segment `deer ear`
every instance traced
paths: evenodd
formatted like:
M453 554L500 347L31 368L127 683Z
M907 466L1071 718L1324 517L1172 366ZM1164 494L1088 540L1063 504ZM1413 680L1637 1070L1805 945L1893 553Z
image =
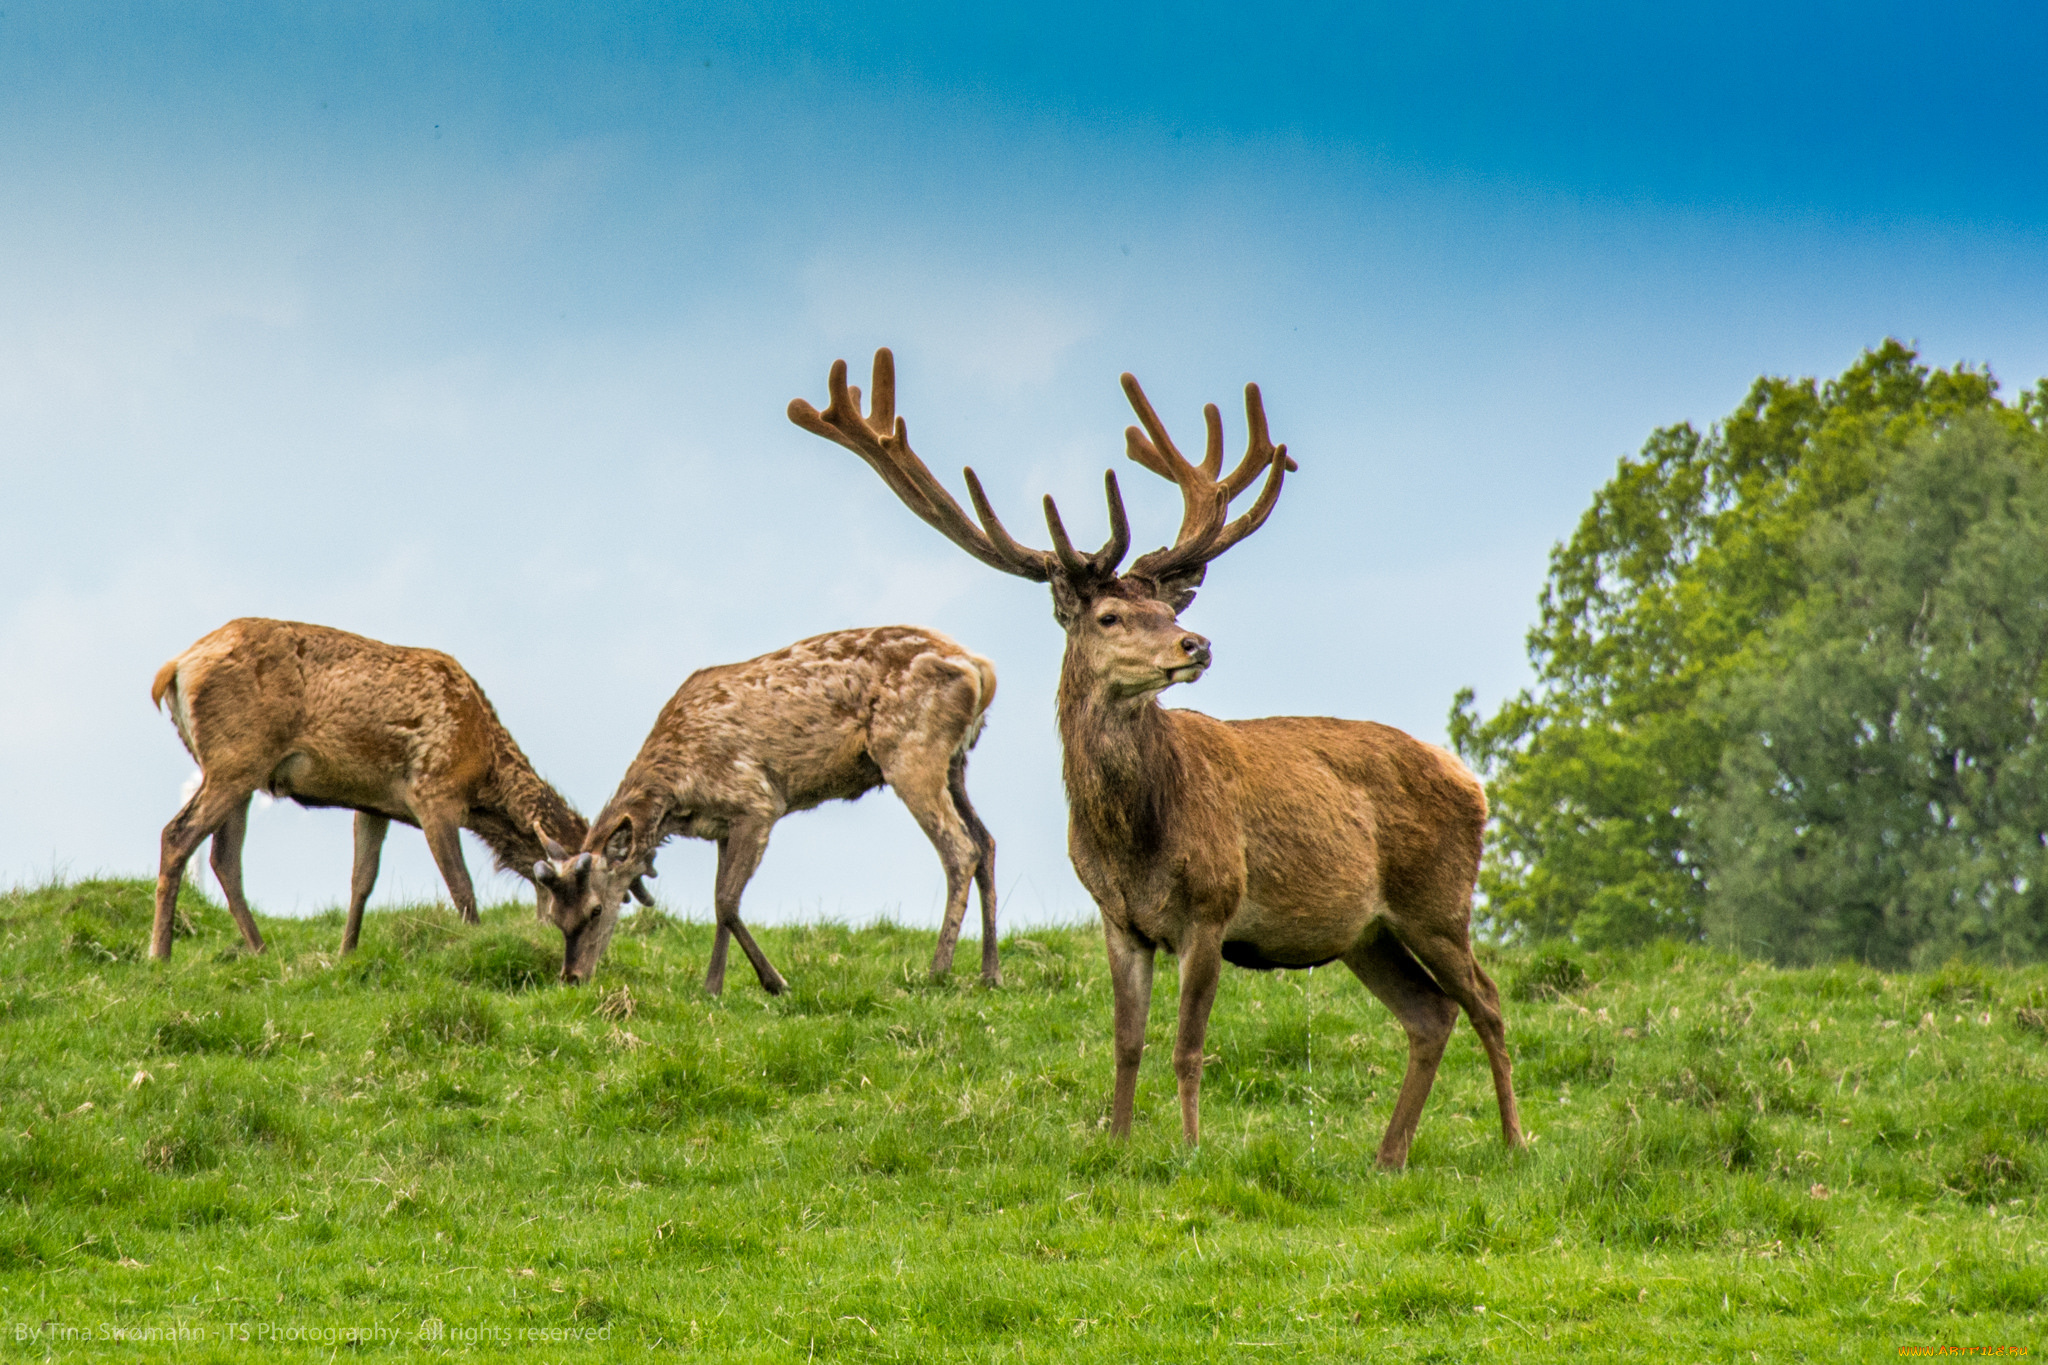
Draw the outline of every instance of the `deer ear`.
M609 860L615 862L621 861L630 855L634 842L632 821L628 819L621 822L616 828L606 846L606 855Z
M1055 620L1063 630L1070 628L1083 610L1084 604L1064 574L1056 571L1050 575L1049 583L1052 590Z
M1148 582L1153 598L1168 606L1177 615L1188 607L1196 598L1196 588L1204 582L1207 565L1199 565L1189 570Z

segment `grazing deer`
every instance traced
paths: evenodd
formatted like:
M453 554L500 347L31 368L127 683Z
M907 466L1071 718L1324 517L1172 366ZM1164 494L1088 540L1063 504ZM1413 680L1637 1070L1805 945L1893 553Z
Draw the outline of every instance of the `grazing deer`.
M704 988L715 995L723 990L729 941L735 937L768 993L788 988L739 918L740 896L761 861L773 825L784 815L836 799L852 800L885 783L896 792L937 850L947 877L947 903L930 974L939 979L950 971L972 880L980 896L982 978L999 984L993 839L968 800L964 769L997 685L993 664L938 633L905 625L823 634L746 662L693 672L664 707L642 749L585 837L580 855L538 865L533 874L552 894L552 913L568 944L564 980L589 979L609 940L626 893L652 869L655 850L675 834L716 841L718 852L714 899L717 928Z
M211 865L250 950L265 946L244 898L240 861L251 797L258 790L308 806L354 809L354 867L342 952L354 951L391 819L420 827L463 920L478 923L475 897L457 832L468 827L492 849L500 868L528 877L535 858L583 838L586 822L531 766L475 681L449 656L434 650L393 646L328 627L244 617L225 624L164 665L153 682L152 699L160 708L167 698L179 736L202 771L201 786L163 830L151 957L170 958L175 896L189 856L211 834Z
M830 369L828 409L793 400L790 420L859 454L910 509L983 564L1049 586L1067 642L1057 697L1073 867L1101 909L1114 995L1115 1076L1111 1131L1128 1135L1158 947L1180 957L1179 1025L1173 1056L1185 1140L1197 1142L1204 1036L1223 962L1256 969L1305 968L1340 959L1394 1012L1409 1037L1409 1065L1377 1158L1382 1168L1402 1167L1460 1006L1472 1021L1490 1062L1505 1142L1522 1142L1497 990L1471 954L1468 919L1487 808L1480 783L1450 754L1384 725L1323 718L1280 718L1226 722L1157 704L1163 688L1197 680L1211 663L1211 643L1178 623L1212 561L1265 522L1295 461L1270 442L1258 388L1247 385L1248 450L1228 477L1222 475L1222 424L1215 405L1206 407L1207 453L1198 467L1180 455L1132 375L1121 382L1144 428L1127 430L1129 457L1179 486L1185 510L1176 541L1116 572L1129 546L1129 528L1114 473L1106 475L1111 540L1092 556L1074 551L1050 496L1044 504L1052 551L1023 548L1002 527L971 468L965 473L978 527L912 450L895 406L893 357L877 351L867 417L840 361ZM1250 510L1228 522L1229 503L1263 474L1266 481Z

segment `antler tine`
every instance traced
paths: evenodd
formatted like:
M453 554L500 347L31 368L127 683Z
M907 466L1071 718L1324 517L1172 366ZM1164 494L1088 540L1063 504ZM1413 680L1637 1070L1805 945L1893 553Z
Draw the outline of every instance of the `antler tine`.
M1265 484L1252 507L1221 531L1203 558L1213 559L1259 528L1270 514L1276 504L1286 473L1299 467L1288 455L1284 444L1274 449Z
M1113 471L1105 471L1105 493L1111 527L1110 539L1094 554L1084 557L1073 549L1054 500L1049 494L1043 500L1048 527L1061 565L1070 578L1095 577L1114 577L1116 569L1129 547L1129 529L1127 516Z
M1243 457L1224 483L1228 498L1233 500L1253 482L1273 459L1285 459L1284 446L1276 449L1270 439L1261 393L1256 383L1248 383L1244 392L1248 431L1247 447ZM1216 439L1220 455L1220 419ZM1289 470L1297 467L1294 462L1288 461Z
M1221 463L1220 414L1211 418L1209 446L1201 468L1191 465L1177 450L1135 377L1126 371L1121 377L1122 388L1145 428L1142 432L1137 428L1127 428L1127 452L1133 460L1179 485L1183 496L1183 520L1174 547L1193 544L1213 535L1223 522L1228 500L1222 497L1214 476Z
M1130 533L1127 515L1118 484L1113 470L1105 470L1105 492L1111 527L1111 539L1095 557L1096 566L1101 572L1113 573L1129 549Z
M1214 480L1221 471L1223 448L1223 435L1220 411L1214 403L1204 405L1204 416L1206 428L1206 448L1200 471L1207 478Z
M986 534L1000 553L1019 564L1032 563L1043 571L1030 575L1038 581L1045 581L1050 575L1050 553L1022 546L1010 536L995 512L972 468L964 468L963 472L971 499Z
M1054 551L1070 579L1086 577L1091 562L1075 551L1065 530L1054 500L1050 494L1043 497L1044 514L1053 541Z
M881 433L888 433L894 430L896 423L895 400L895 375L892 352L888 347L878 348L873 361L870 400L871 408L868 421L871 428Z
M856 390L849 389L845 361L836 359L828 374L829 405L822 414L803 398L793 399L786 410L792 423L854 451L872 468L907 507L962 549L990 567L1041 582L1049 575L1049 555L1019 546L1005 537L1000 546L976 525L910 447L906 421L895 413L895 382L892 353L881 347L875 356L870 415L862 416Z
M1149 442L1129 432L1134 457L1157 472L1173 477L1168 471L1176 466L1187 467L1187 462L1174 444L1136 379L1130 372L1124 372L1119 379L1127 397L1140 419ZM1148 459L1136 455L1135 448L1141 444L1147 446Z

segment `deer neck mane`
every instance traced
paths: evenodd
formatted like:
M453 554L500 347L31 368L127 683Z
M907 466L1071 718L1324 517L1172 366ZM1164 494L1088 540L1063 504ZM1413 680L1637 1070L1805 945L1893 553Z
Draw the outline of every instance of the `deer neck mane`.
M487 794L495 799L472 808L467 825L491 850L499 868L529 878L532 865L546 856L535 832L536 824L565 848L579 848L587 830L587 822L551 785L534 772L514 746L510 762L501 761L496 778Z
M1185 764L1178 737L1154 694L1127 698L1109 697L1069 649L1063 668L1058 693L1058 718L1063 741L1063 769L1071 820L1106 852L1123 852L1141 862L1148 861L1164 848L1182 795Z

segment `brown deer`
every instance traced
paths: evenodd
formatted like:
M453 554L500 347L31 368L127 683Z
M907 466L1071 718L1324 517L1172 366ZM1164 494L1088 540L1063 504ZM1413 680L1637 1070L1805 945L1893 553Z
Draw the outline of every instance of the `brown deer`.
M151 957L170 958L175 898L187 861L200 842L212 835L211 865L249 949L260 952L264 942L244 899L240 862L250 800L258 790L308 806L354 809L354 867L342 952L354 951L391 819L420 827L463 920L478 923L475 897L457 832L468 827L492 849L499 867L530 878L534 859L581 841L587 825L554 788L538 776L475 681L448 655L428 649L393 646L328 627L244 617L225 624L161 667L151 697L160 708L168 698L173 723L203 775L200 787L163 830Z
M1128 1135L1158 947L1180 957L1179 1025L1173 1056L1185 1140L1197 1142L1204 1037L1223 962L1256 969L1305 968L1340 959L1394 1012L1409 1038L1409 1065L1377 1158L1382 1168L1402 1167L1460 1006L1473 1023L1491 1066L1505 1142L1522 1141L1497 990L1471 954L1468 923L1487 807L1480 783L1449 753L1384 725L1316 717L1226 721L1157 704L1163 688L1197 680L1211 663L1211 643L1178 623L1212 561L1266 521L1295 462L1270 442L1258 387L1246 386L1249 447L1233 472L1222 478L1222 423L1215 405L1205 408L1208 448L1199 467L1180 455L1132 375L1121 382L1144 428L1127 430L1129 457L1179 486L1185 510L1176 542L1116 571L1129 547L1129 528L1114 473L1106 476L1111 539L1092 556L1074 550L1050 496L1043 503L1053 550L1023 548L1002 527L971 468L965 472L978 526L914 454L895 406L893 357L877 351L867 416L840 360L830 369L828 409L793 400L790 420L859 454L911 510L980 562L1049 587L1067 641L1057 699L1073 867L1101 909L1114 995L1115 1076L1110 1129ZM1228 505L1264 474L1255 504L1231 522Z
M766 991L777 995L788 988L739 918L740 896L759 864L773 826L783 815L837 799L852 800L885 783L896 792L937 850L947 877L947 903L930 975L949 974L972 881L979 889L982 932L981 975L999 984L993 838L975 813L965 787L966 761L997 687L993 664L934 631L893 625L819 635L753 660L695 671L664 706L639 754L582 841L582 853L536 866L535 879L552 893L552 914L568 945L564 980L589 979L613 932L624 897L641 876L652 875L654 852L676 834L716 841L718 853L714 900L717 927L704 987L715 995L723 990L729 940L736 938Z

